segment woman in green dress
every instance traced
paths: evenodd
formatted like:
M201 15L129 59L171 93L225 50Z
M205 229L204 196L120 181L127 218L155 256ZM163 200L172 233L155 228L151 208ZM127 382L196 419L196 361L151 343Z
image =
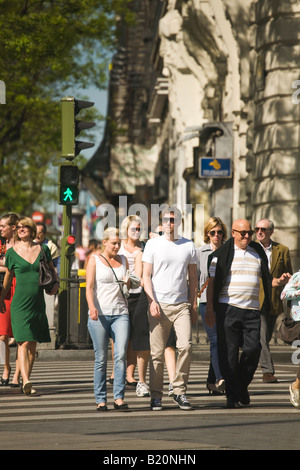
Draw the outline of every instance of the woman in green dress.
M16 287L15 292L11 306L11 319L13 334L15 339L18 344L18 354L19 364L23 380L23 392L27 395L32 394L32 384L30 381L30 376L34 362L37 342L42 343L51 341L46 313L43 288L39 286L39 276L40 246L34 242L36 235L36 226L33 220L27 217L21 217L17 223L17 237L19 242L13 247L6 251L5 265L7 269L3 284L3 287L0 299L0 314L4 311L5 307L4 300L6 292L9 288L14 274L16 278ZM58 278L53 264L51 260L51 255L48 247L43 245L49 265L55 274L57 281L49 295L56 295L58 288Z

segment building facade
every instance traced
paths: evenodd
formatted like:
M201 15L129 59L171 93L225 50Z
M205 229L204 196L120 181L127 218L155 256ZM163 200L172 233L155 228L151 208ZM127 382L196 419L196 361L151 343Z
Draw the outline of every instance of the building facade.
M300 70L300 4L299 0L183 0L142 0L131 2L136 15L135 26L126 26L120 21L120 44L113 61L110 77L108 117L104 140L86 168L85 177L103 192L100 199L117 205L119 196L127 195L129 204L176 204L184 213L184 235L195 238L196 245L202 243L204 221L212 214L221 217L229 228L233 219L246 218L254 225L259 218L267 217L273 220L275 227L274 239L290 246L296 270L299 263L299 159L299 130Z

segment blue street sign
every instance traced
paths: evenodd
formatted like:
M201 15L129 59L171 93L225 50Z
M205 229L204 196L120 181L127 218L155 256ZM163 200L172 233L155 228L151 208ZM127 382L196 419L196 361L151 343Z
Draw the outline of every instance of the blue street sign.
M232 178L231 159L229 158L219 158L201 157L199 160L199 177L216 178Z

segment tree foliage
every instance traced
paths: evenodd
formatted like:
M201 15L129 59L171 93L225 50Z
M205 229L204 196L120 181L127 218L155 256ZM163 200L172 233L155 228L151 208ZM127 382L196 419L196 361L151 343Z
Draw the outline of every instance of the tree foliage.
M30 213L33 203L42 202L43 197L42 186L46 182L47 166L59 156L61 148L61 128L60 99L70 87L78 89L78 95L82 94L84 89L92 84L100 88L104 86L109 52L114 47L117 31L117 19L119 15L131 20L129 6L131 0L0 0L0 80L4 80L6 87L6 105L0 105L0 166L1 170L0 189L0 211L13 210L20 213Z

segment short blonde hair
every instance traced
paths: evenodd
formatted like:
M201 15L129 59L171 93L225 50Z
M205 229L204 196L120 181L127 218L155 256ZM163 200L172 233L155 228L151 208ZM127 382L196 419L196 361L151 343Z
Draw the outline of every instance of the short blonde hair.
M22 216L24 217L20 217L17 221L17 225L20 224L24 225L29 226L31 233L31 238L34 240L36 237L37 231L35 222L30 218L28 217ZM17 240L21 240L20 239L17 231Z
M111 238L114 238L119 237L119 229L118 229L114 227L109 227L103 231L103 236L102 240L107 240Z
M227 229L225 225L222 220L218 217L210 217L204 227L204 241L205 243L209 243L210 241L208 234L214 227L219 226L220 226L223 232L222 240L223 242L226 240L227 236Z
M142 220L139 216L135 215L129 215L122 221L120 229L120 234L122 239L127 239L128 237L128 231L129 227L132 222L136 222L140 225L141 229L141 234L143 229L144 228Z

